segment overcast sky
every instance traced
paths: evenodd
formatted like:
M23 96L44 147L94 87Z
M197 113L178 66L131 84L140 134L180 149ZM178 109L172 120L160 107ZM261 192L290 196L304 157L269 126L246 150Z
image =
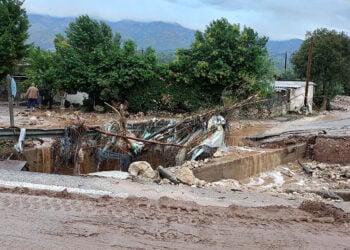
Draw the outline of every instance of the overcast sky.
M28 13L43 14L62 17L71 16L75 17L80 15L87 14L92 18L114 21L117 21L125 19L139 21L161 21L177 23L188 28L204 31L206 26L212 21L223 17L227 18L231 23L238 23L252 28L257 31L260 35L266 35L271 39L278 40L294 38L304 38L306 31L312 31L318 28L323 28L334 29L338 31L344 31L350 36L350 0L25 0L24 7Z

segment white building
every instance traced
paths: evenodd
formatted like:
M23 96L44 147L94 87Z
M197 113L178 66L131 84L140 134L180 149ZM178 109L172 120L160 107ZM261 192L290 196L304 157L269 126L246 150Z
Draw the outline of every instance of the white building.
M275 81L274 84L274 88L278 91L288 91L289 93L289 111L293 112L297 112L301 111L304 106L305 89L306 83L305 81ZM312 113L313 96L314 92L314 86L316 86L316 84L312 82L309 82L307 101L309 112Z

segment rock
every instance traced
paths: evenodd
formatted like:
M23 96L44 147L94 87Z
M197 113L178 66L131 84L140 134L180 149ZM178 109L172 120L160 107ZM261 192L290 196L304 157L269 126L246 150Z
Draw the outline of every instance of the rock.
M128 171L132 176L138 176L154 180L158 179L158 172L153 170L151 166L148 162L144 161L138 161L130 164Z
M31 118L30 116L29 123L31 125L36 125L38 122L37 117L33 116Z
M99 105L95 105L94 107L94 111L99 112L101 113L105 111L105 108L103 106Z
M161 180L159 184L169 184L172 182L169 180L170 179L165 178L161 179Z
M291 169L286 168L282 168L281 173L289 177L292 177L296 174L290 170Z
M350 166L346 166L344 167L343 167L341 172L344 177L349 179L350 177Z
M224 154L219 148L213 155L214 158L219 158L224 156Z
M176 178L180 181L185 184L191 185L202 186L206 184L206 182L195 177L191 169L187 167L183 167L178 169L175 171Z

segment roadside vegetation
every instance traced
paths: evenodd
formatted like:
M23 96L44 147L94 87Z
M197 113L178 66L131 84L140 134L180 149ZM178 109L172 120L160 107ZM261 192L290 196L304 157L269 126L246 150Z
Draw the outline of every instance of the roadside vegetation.
M324 109L328 98L334 98L336 95L341 94L350 95L350 37L343 32L339 32L322 28L306 34L306 38L301 47L292 57L291 60L294 66L294 71L297 76L302 79L305 79L307 61L308 59L308 54L311 38L313 39L313 52L311 72L311 80L317 83L315 98L315 101L317 105Z

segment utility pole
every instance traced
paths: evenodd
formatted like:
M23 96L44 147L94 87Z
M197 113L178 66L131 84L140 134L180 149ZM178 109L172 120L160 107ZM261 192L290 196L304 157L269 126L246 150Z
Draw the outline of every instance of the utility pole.
M10 123L10 127L13 128L14 126L14 121L13 104L13 97L11 85L11 76L8 74L6 78L7 84L8 95L9 107Z
M310 76L311 66L312 61L313 45L313 37L311 37L310 42L308 58L307 66L306 77L305 94L304 101L304 105L307 109L308 99L308 92Z
M284 60L285 58L284 63L285 73L287 70L287 50L285 53L285 57Z

